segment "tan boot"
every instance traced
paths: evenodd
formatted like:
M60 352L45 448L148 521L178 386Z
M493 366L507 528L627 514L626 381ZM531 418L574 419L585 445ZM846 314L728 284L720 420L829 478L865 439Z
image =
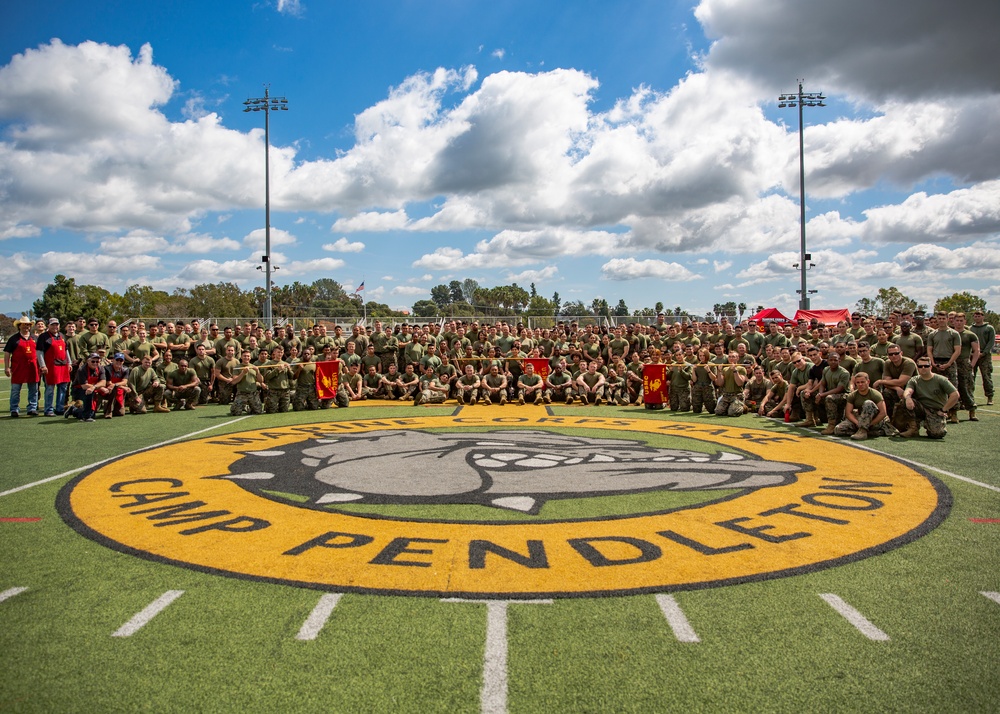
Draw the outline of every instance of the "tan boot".
M834 435L836 426L836 421L830 421L825 429L824 428L821 432L822 435Z
M978 417L976 415L976 408L971 408L969 411L969 421L978 421Z
M951 410L948 414L948 423L954 424L958 424L959 422L957 411L957 408Z
M169 407L161 400L156 403L153 409L154 413L169 413L170 411Z
M806 428L814 427L818 425L813 415L809 415L804 421L794 424L794 426Z
M919 436L919 423L914 419L910 419L907 424L906 430L900 433L900 436L904 438L913 438Z
M859 441L868 440L868 434L867 430L859 429L849 437L853 440Z

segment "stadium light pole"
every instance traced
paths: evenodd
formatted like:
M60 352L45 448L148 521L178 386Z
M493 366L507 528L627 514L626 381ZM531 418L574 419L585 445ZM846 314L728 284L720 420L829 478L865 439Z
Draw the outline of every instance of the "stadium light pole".
M271 261L270 228L269 156L269 117L270 111L287 111L287 99L283 97L269 97L269 85L265 85L265 97L249 98L243 103L245 107L244 112L256 112L263 111L265 116L265 255L261 257L264 264L265 280L265 296L264 319L269 329L273 329Z
M811 265L811 255L806 252L806 236L804 159L803 107L825 107L825 96L821 93L810 93L804 92L802 82L798 81L798 93L781 94L778 99L780 108L798 108L799 130L800 206L800 259L798 265L800 270L799 309L807 311L810 307L809 293L814 291L807 291L807 270Z

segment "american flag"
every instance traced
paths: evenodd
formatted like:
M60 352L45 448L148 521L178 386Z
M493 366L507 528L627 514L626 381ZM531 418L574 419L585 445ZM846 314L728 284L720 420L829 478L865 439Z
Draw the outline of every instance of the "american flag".
M362 283L356 288L355 293L358 293L364 290L365 284L363 280Z

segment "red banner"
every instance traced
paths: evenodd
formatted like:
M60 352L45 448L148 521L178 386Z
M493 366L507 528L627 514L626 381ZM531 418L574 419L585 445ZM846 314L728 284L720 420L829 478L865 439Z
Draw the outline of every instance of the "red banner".
M334 361L316 362L316 389L317 397L321 400L331 400L335 398L339 387L339 375L341 363L339 359Z
M667 365L663 364L647 364L643 366L643 400L645 404L663 404L669 402L669 383L667 377Z
M549 366L549 360L545 358L526 358L524 361L525 364L532 363L535 374L541 377L543 381L547 379L550 371Z

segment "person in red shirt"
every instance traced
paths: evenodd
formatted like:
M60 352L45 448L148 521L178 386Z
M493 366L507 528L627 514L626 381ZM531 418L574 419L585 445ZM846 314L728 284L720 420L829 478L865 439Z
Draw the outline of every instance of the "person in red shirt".
M19 331L8 340L4 348L5 356L4 365L5 375L11 379L10 402L10 414L13 419L19 417L20 394L22 385L27 385L28 397L27 416L38 416L38 389L40 378L40 372L37 359L35 338L31 335L32 321L24 315L14 322Z
M49 318L47 331L38 336L36 343L37 361L45 381L45 405L44 416L51 417L62 414L65 409L71 376L71 364L66 337L60 331L60 321L56 318Z

